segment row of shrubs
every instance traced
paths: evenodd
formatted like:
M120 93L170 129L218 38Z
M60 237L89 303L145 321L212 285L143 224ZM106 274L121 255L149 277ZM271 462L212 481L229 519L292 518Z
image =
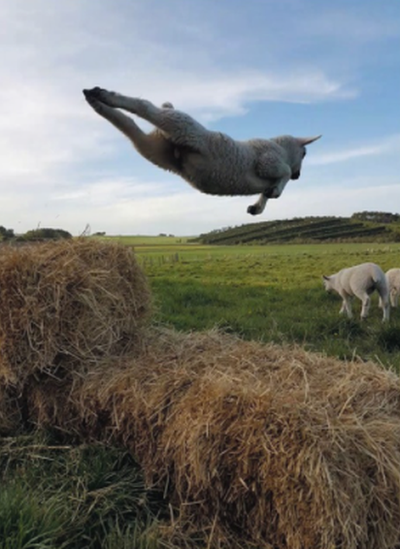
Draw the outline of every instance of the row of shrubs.
M69 239L73 237L68 231L61 229L45 228L41 228L30 230L25 233L21 235L15 235L13 229L7 229L0 225L0 241L16 242L39 241L48 240Z
M283 220L244 225L220 231L214 231L201 235L195 240L204 244L233 245L246 243L263 244L286 242L298 242L302 240L306 242L319 241L353 240L357 241L368 239L383 241L400 241L400 233L390 229L386 224L380 223L362 222L359 218L325 217L315 217L311 218L297 218L289 220Z

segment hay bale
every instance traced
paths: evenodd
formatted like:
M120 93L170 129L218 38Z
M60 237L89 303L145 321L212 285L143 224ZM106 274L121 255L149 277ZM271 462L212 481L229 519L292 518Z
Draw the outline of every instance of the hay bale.
M16 394L12 391L7 391L5 387L0 384L0 438L6 436L16 434L20 429L22 422L22 418L21 411Z
M30 245L16 248L3 247L0 256L0 378L5 383L22 384L28 375L40 372L54 372L63 368L83 368L101 358L130 350L135 343L140 327L150 312L150 295L146 279L131 250L124 246L83 238L72 240Z
M400 383L397 376L372 363L345 362L293 348L247 342L216 333L180 335L169 331L150 335L142 355L131 360L108 361L70 382L69 394L60 410L58 398L48 407L48 390L38 386L33 391L30 406L33 418L83 436L97 438L128 447L143 466L148 483L161 487L179 511L168 534L175 543L181 534L202 534L208 547L237 546L252 543L261 548L288 548L292 549L345 547L349 549L394 549L400 541Z

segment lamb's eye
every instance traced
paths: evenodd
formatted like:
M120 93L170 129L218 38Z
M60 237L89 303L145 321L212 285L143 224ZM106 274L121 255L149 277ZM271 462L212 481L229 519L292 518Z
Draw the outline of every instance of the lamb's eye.
M307 153L306 149L304 149L303 154L303 159L305 157Z

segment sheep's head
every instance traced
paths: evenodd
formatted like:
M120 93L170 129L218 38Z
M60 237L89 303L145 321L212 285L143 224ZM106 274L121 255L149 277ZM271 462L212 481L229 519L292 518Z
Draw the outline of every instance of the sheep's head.
M333 278L334 277L330 276L323 275L322 277L325 290L329 292L333 290Z
M290 166L292 174L290 179L295 180L300 179L302 162L306 154L306 146L319 139L321 135L313 137L298 138L290 136L282 136L275 139L275 140L280 146L284 148L287 156L287 161Z

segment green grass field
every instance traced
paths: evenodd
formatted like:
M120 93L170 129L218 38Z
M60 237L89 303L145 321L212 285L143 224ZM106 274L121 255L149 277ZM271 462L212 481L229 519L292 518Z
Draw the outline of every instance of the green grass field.
M160 248L166 247L182 245L186 244L189 238L189 237L161 236L139 236L122 236L100 237L101 239L106 241L109 240L120 243L126 245L136 246L141 247L162 247Z
M400 244L329 244L262 246L203 246L183 244L175 246L135 247L137 256L149 278L155 300L157 321L170 324L181 330L202 330L217 326L250 339L279 342L300 343L310 350L321 351L343 359L349 359L356 355L363 359L377 360L389 367L400 369L400 311L393 310L390 325L382 325L377 295L374 295L369 318L363 322L359 321L360 303L354 299L354 319L350 320L338 314L341 302L340 297L323 291L322 274L331 274L344 267L368 261L377 262L384 270L400 264Z
M149 278L155 301L155 322L168 324L180 330L201 330L216 327L238 334L245 338L266 341L300 343L308 349L347 359L357 356L364 360L372 359L400 372L400 311L394 310L390 324L383 326L375 295L368 320L359 322L360 303L354 303L355 318L351 320L339 316L340 299L323 291L321 274L330 274L344 267L367 261L377 262L384 270L400 264L400 244L332 244L223 247L192 244L185 238L163 237L118 237L118 241L134 247L138 258ZM20 436L0 440L0 549L150 549L159 547L157 531L159 523L169 513L159 495L145 489L140 469L131 456L121 449L99 447L91 445L65 446L51 435L24 433Z

